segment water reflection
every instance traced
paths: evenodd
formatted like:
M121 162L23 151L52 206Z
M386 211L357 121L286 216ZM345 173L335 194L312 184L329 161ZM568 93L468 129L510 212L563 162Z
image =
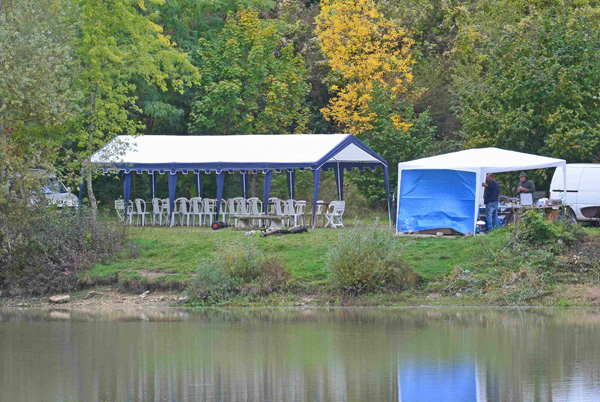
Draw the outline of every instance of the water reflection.
M600 390L600 312L596 310L425 308L359 309L326 309L154 310L93 312L61 310L0 310L0 400L104 400L306 401L508 401L597 401Z

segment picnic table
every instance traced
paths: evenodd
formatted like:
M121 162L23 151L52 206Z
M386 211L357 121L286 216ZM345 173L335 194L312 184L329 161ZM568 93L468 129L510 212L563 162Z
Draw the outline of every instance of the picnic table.
M238 227L245 229L252 228L252 220L262 219L263 220L268 220L270 224L269 229L284 229L283 221L290 218L288 216L280 215L276 215L268 214L270 215L258 214L247 214L235 216L238 221Z

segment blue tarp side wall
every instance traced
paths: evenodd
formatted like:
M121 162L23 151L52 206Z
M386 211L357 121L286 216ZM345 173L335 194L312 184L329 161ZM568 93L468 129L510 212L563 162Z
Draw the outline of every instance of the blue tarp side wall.
M398 209L397 231L404 233L410 231L418 231L432 229L451 228L462 234L466 234L473 231L475 212L474 208L476 195L476 173L452 170L403 170L401 174L401 185Z
M440 362L439 364L415 363L403 365L399 364L398 371L399 401L417 402L450 401L478 402L476 367L474 361L457 361Z

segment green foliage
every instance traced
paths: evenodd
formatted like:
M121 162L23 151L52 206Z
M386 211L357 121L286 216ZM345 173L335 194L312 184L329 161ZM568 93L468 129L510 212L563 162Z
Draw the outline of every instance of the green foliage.
M350 293L361 293L385 290L399 290L416 287L419 282L419 276L402 261L402 248L392 234L378 229L376 225L368 227L357 225L353 229L341 236L328 254L328 267L331 272L333 284L340 290Z
M375 87L370 105L372 113L376 116L372 122L373 129L368 132L358 136L363 142L388 161L390 187L394 185L398 180L397 162L414 159L428 155L432 146L434 139L435 130L430 113L426 111L416 115L412 106L408 102L401 100L392 101L389 96L382 95L383 90L380 86ZM357 185L360 191L367 199L370 204L379 201L380 205L386 200L385 188L382 171L364 171L362 172L353 172L350 176ZM405 130L397 128L390 119L385 117L394 114L400 114L404 122L411 126Z
M487 52L486 70L481 79L476 79L461 89L459 110L465 136L473 146L497 146L525 152L548 154L575 162L592 161L600 156L600 112L597 89L600 85L600 65L596 62L600 56L600 32L597 28L600 21L596 15L586 15L579 12L554 10L545 14L534 13L516 26L509 26L492 39Z
M289 273L276 258L267 258L265 254L260 251L255 243L251 242L232 241L219 244L211 256L202 260L196 275L187 289L188 294L193 301L204 304L212 304L224 301L236 295L251 296L267 295L275 291L283 289L289 280Z
M47 206L40 200L35 206L13 202L8 206L3 206L0 218L0 264L3 268L0 274L0 289L14 295L26 294L31 295L73 290L78 286L77 274L82 272L101 262L109 262L118 255L127 238L125 227L113 221L93 218L88 210L56 210Z
M306 71L301 57L294 54L292 45L281 45L282 34L276 22L259 19L256 12L241 10L236 13L229 13L225 26L214 41L201 39L197 57L203 77L201 86L192 105L190 131L194 133L217 134L284 133L305 131L308 113L304 100L308 92L308 86L306 82Z
M583 232L579 225L570 223L570 221L563 219L551 222L534 210L528 210L521 216L517 231L517 236L519 241L535 246L550 245L556 252L560 251L565 247L573 244L583 237Z
M74 104L79 94L73 87L73 71L78 67L72 49L73 30L67 19L71 5L67 0L4 0L0 5L0 134L6 129L33 124L46 125L54 125L62 122L75 111Z

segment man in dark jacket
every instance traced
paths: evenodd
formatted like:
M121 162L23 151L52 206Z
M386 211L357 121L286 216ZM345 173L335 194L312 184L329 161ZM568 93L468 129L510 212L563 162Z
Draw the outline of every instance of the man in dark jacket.
M485 188L484 195L484 201L486 208L486 226L488 231L492 231L494 228L499 227L498 209L500 188L499 184L495 179L493 173L488 173L486 176L486 182L482 184Z
M534 183L530 179L529 181L527 175L525 172L521 172L519 176L519 183L514 189L514 190L518 196L519 195L525 193L529 193L534 194L536 190Z

